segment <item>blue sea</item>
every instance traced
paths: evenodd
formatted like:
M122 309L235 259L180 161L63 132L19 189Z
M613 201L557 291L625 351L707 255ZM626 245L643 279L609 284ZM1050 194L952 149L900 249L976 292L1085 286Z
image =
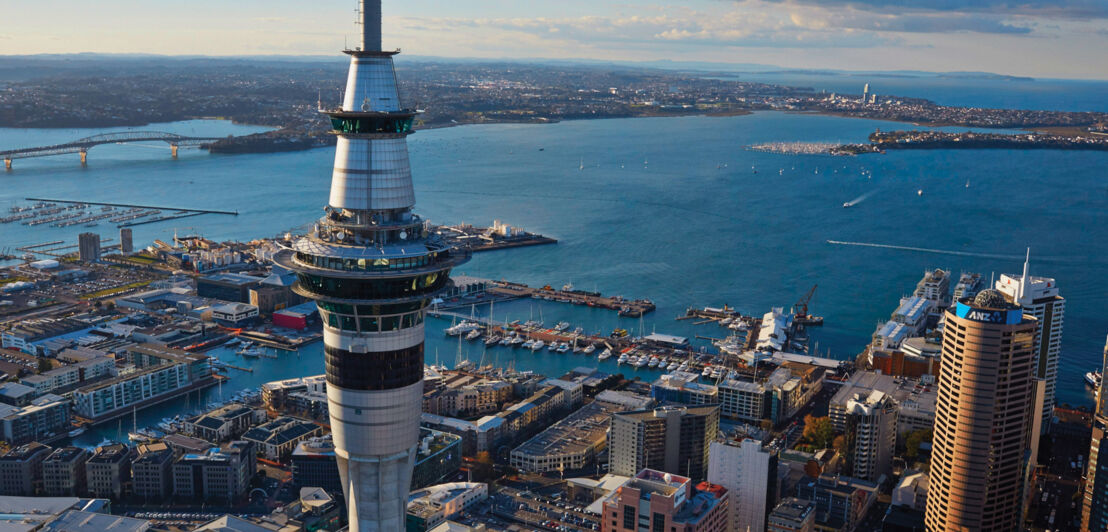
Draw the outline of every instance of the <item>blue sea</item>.
M995 274L1020 271L1025 249L1031 247L1031 274L1055 277L1067 302L1058 401L1078 405L1092 402L1081 375L1099 365L1108 325L1104 303L1108 298L1108 181L1105 176L1107 153L1048 151L911 151L846 158L817 155L780 155L746 150L749 144L777 141L861 142L876 128L889 128L889 122L761 111L749 116L622 119L566 122L546 125L484 125L422 131L409 138L419 213L434 222L490 225L494 219L559 239L558 245L480 253L457 273L559 287L568 282L579 288L655 300L658 310L641 320L617 318L613 312L530 300L495 306L495 318L561 320L604 334L616 327L686 336L724 336L722 328L673 319L690 307L729 305L756 316L774 307L789 307L818 283L811 311L826 318L826 326L813 330L813 350L840 360L854 357L927 269L939 268ZM312 224L327 200L334 150L232 156L185 150L173 161L163 144L103 146L90 150L88 167L79 166L76 155L16 161L14 171L0 175L0 212L29 196L239 211L239 216L210 215L135 227L136 246L171 237L174 231L221 240L271 236ZM138 414L139 426L274 379L323 373L320 344L281 358L239 361L233 353L216 350L215 356L256 369L252 374L233 372L226 386ZM598 362L579 355L525 352L444 338L442 331L449 321L429 319L427 359L451 365L460 357L553 375ZM56 240L74 241L82 226L61 229L0 224L0 249ZM0 148L70 141L102 130L0 130ZM261 129L208 120L142 127L203 136L247 133ZM128 420L82 436L86 444L130 429ZM920 248L916 250L828 244L828 240ZM620 369L650 381L657 370ZM115 228L101 223L103 237L115 237ZM864 196L854 208L843 209L843 202ZM615 372L612 360L598 365Z

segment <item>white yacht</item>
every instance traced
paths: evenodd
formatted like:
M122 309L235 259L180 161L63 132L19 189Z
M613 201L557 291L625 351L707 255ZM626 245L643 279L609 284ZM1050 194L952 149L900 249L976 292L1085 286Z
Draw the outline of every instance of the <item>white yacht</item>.
M610 349L606 349L598 355L598 360L605 360L611 357L612 353Z
M584 348L582 352L587 355L591 354L592 353L596 350L596 348L595 344L590 344L585 347ZM609 352L609 356L611 355L610 350L608 350Z

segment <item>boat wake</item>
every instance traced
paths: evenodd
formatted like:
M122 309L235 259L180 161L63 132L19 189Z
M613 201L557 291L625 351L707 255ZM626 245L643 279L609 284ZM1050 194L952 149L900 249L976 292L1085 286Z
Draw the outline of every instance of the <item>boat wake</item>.
M874 243L828 240L828 244L851 246L867 247L908 251L938 254L1008 260L1021 260L1025 257L1018 255L1012 255L981 253L916 247Z
M878 190L872 190L862 195L843 204L844 207L851 207L855 206L864 201L875 194Z

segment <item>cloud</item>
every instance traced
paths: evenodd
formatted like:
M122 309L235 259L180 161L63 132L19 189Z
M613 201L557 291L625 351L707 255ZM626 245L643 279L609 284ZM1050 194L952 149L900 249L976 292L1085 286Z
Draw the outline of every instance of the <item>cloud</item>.
M816 6L826 8L848 8L857 10L899 14L914 12L950 12L992 14L1002 16L1026 16L1046 18L1085 20L1091 18L1108 18L1108 2L1102 0L898 0L756 0L785 5ZM750 3L752 0L736 0L740 3Z
M797 26L814 29L827 30L834 28L880 32L931 33L947 33L960 32L1002 34L1028 34L1032 32L1032 26L1025 24L1018 24L994 17L974 14L954 13L918 13L903 15L897 15L850 10L797 10L791 15L791 19Z

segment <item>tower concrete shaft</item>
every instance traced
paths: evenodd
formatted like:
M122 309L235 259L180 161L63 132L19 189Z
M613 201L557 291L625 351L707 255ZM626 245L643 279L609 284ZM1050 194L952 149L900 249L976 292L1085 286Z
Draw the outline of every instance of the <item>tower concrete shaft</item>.
M412 212L415 202L406 142L416 111L402 106L398 92L391 52L380 51L380 0L361 0L363 42L360 49L346 51L351 57L344 101L339 108L324 111L330 118L337 141L329 201L325 213L311 233L275 255L275 262L297 273L296 292L316 301L323 324L328 404L337 459L352 532L371 532L404 530L406 506L418 439L422 397L425 309L437 294L448 287L450 270L469 259L469 250L453 248L429 232L424 222Z

